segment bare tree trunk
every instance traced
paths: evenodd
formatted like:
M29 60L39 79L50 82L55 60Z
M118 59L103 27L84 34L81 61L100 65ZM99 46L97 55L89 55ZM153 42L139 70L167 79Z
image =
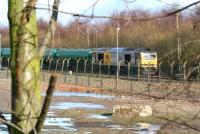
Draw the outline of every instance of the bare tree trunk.
M12 110L15 114L12 114L12 123L13 123L20 127L23 131L27 133L31 131L35 126L36 120L40 114L41 108L41 95L39 79L40 79L40 74L39 70L40 64L40 58L38 55L38 43L37 34L36 15L34 7L35 7L36 0L31 0L27 2L27 0L9 0L9 10L8 14L10 30L10 38L11 42L10 42L12 54L11 55L11 60L10 64L12 77ZM13 127L10 132L12 134L16 134L21 133Z

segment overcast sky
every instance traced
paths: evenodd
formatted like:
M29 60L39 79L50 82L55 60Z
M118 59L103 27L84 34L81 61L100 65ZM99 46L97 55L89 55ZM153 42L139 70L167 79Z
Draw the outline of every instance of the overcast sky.
M181 4L179 5L184 6L199 0L135 0L137 1L128 4L129 9L143 9L152 11L156 12L157 11L163 7L170 7L168 4L168 6L162 2L159 1L163 1L170 4L176 3L174 2ZM126 5L123 0L99 0L99 1L95 7L94 14L97 15L104 15L108 16L117 11L128 10ZM66 11L64 12L82 13L94 4L96 0L61 0L61 4L59 8L59 10ZM0 27L4 26L8 26L7 13L8 8L7 0L0 0ZM59 14L59 22L64 25L68 23L74 17L67 15L63 14ZM50 12L42 10L37 10L37 17L45 20L49 20L48 19L50 15ZM37 6L42 7L47 7L52 5L53 0L38 0ZM92 8L85 13L86 14L91 14ZM130 1L134 1L132 0L127 0Z

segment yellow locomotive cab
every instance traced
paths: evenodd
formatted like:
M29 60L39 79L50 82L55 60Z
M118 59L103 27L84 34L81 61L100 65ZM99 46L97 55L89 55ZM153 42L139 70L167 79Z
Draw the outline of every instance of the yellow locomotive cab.
M150 67L151 68L157 68L157 62L158 64L157 59L157 53L153 52L147 52L149 53L141 52L141 63L140 63L142 68Z
M104 55L104 63L106 64L110 64L111 62L111 53L105 52Z

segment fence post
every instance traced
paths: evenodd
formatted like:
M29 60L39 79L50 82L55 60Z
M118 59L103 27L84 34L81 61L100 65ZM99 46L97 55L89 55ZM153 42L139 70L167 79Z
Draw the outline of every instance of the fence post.
M67 73L69 70L69 64L71 59L69 59L71 58L67 59Z
M60 58L56 60L56 63L55 72L57 72L58 62L59 64Z
M67 59L65 58L62 63L62 68L61 70L63 73L65 62Z
M0 71L2 68L2 63L3 57L0 57Z
M90 74L90 77L88 77L88 85L90 85L90 77L92 77L93 76L93 65L94 65L95 59L94 59L91 61L91 74ZM89 76L89 75L88 76Z
M132 61L128 62L128 81L130 78L130 70L131 62Z
M148 66L147 70L148 72L147 81L150 82L150 64L148 62Z
M1 47L1 33L0 36L0 61L1 59L0 64L0 71L2 67L2 57L1 54L2 56L1 52L2 48Z
M67 59L67 67L64 79L64 82L66 82L67 76L67 74L69 70L69 65L70 59L71 58Z
M108 63L108 75L110 79L110 63Z
M84 77L86 73L87 63L88 60L86 60L88 59L84 60Z
M45 75L43 71L42 70L43 64L43 62L45 58L44 56L41 61L40 68L41 73L42 72L43 80L44 82L45 80L45 76L43 75Z
M8 58L7 71L7 79L9 75L9 66L10 58Z
M129 61L128 64L128 80L130 81L131 85L131 95L132 93L132 80L130 78L130 73L131 61Z
M92 64L91 71L91 76L93 76L93 75L94 64L95 60L92 60Z
M78 66L80 59L77 60L76 69L76 85L78 85Z
M44 56L41 60L40 69L42 72L43 62L45 58Z
M161 80L161 66L163 62L162 60L158 65L158 79L159 83Z
M118 72L118 76L120 76L121 65L122 59L121 61L120 59L119 64L118 70L119 68Z
M170 81L172 81L173 73L173 67L175 63L175 62L174 60L171 64L170 62Z
M184 85L184 87L187 93L187 99L189 99L190 95L190 87L188 86L186 72L186 68L187 62L188 61L184 62L183 67L183 80L182 78ZM186 85L185 86L185 84L186 84Z
M51 63L53 59L52 57L49 61L48 71L50 71Z
M138 63L138 70L137 68L138 74L137 78L138 76L138 81L140 81L140 61L138 61L137 65Z
M102 88L103 87L102 74L101 69L101 65L103 60L104 59L100 60L99 65L99 70L100 82L100 87Z
M197 81L200 82L200 64L199 62L198 73Z
M185 82L187 79L186 72L186 68L187 62L188 61L184 62L183 67L183 81Z

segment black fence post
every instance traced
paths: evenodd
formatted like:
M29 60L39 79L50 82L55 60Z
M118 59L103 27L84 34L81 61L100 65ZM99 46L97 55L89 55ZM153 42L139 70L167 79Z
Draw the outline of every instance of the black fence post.
M53 59L52 57L49 61L48 71L50 72L51 63Z
M173 75L173 70L175 62L174 60L171 64L170 62L170 81L172 81Z
M64 81L66 83L68 71L69 71L69 65L70 59L71 58L67 59L67 67L65 72Z
M108 76L110 79L110 63L108 63Z
M119 79L120 77L121 64L122 60L119 61L118 73Z
M2 63L3 57L0 57L0 70L2 70Z
M162 60L158 65L158 79L159 83L161 80L161 66L163 62Z
M42 71L43 67L43 63L45 58L44 56L41 60L40 66L40 70L42 73L43 81L45 81L45 75L43 69Z
M67 59L65 58L62 63L61 73L62 72L63 73L64 72L64 68L65 62Z
M147 69L148 73L147 78L148 84L150 81L150 63L148 63L148 68Z
M58 69L58 63L59 65L60 58L56 60L56 64L55 71L56 73Z
M84 75L85 77L87 66L87 60L88 62L87 58L85 61L84 59Z
M92 60L91 72L91 76L93 76L94 68L94 64L95 60Z
M138 64L137 68L138 66L137 72L138 70L138 74L137 78L139 82L140 80L140 61L138 61L137 66Z
M102 61L104 60L100 60L99 65L99 71L100 83L100 87L102 88L103 87L102 74L101 69Z
M78 66L80 59L77 60L76 69L76 85L78 85Z
M197 82L200 82L200 64L199 62L198 71Z
M184 62L183 67L183 81L185 82L187 79L186 72L186 68L187 62L188 61Z
M130 74L131 62L133 61L129 61L128 64L128 80L129 80L131 85L131 89L130 90L132 95L132 80L130 78Z
M7 71L7 79L9 76L9 69L10 65L9 67L10 58L8 58Z

